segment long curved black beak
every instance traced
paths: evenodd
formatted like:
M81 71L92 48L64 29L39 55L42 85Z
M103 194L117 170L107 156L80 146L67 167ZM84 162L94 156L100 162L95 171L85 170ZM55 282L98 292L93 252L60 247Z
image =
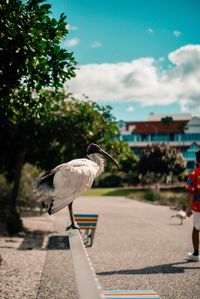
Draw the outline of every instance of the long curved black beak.
M113 157L106 152L100 148L99 148L98 152L106 158L113 162L117 167L119 171L120 169L118 164L113 158Z

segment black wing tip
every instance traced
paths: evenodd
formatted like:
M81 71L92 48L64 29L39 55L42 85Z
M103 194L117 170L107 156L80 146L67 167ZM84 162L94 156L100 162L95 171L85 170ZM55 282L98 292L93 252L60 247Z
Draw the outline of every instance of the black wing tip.
M54 185L53 181L54 179L55 171L51 170L49 170L39 176L36 180L34 186L34 188L35 190L40 192L43 193L46 191L50 190L54 190Z
M48 208L48 205L45 204L43 200L41 204L43 208Z
M48 210L48 214L51 215L52 213L53 201L55 200L52 200L50 204L50 206Z

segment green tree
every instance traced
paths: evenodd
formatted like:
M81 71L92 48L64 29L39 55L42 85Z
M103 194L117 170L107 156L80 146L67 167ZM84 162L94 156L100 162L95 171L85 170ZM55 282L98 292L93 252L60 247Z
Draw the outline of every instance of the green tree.
M55 90L61 87L65 80L75 76L75 61L72 54L60 47L60 42L68 33L65 19L67 18L62 14L58 20L51 18L50 4L43 4L44 0L30 0L26 1L14 0L7 0L0 4L1 45L0 51L0 142L2 146L0 150L1 154L1 171L6 172L9 178L14 181L12 197L12 204L15 209L19 187L21 170L31 146L34 150L34 145L37 139L38 127L43 127L43 122L53 102L45 104L46 99L43 89L48 87Z
M155 144L149 145L145 148L141 157L138 164L139 172L143 175L147 174L148 173L153 173L153 179L156 181L159 177L170 174L177 175L181 173L185 170L186 166L186 162L181 153L176 150L176 149L171 147L167 144L164 143L160 144Z
M50 12L51 5L47 4L43 4L44 0L30 0L26 1L16 0L1 1L0 8L0 19L1 35L0 40L1 44L0 51L0 97L8 95L13 89L26 86L28 90L38 90L46 86L57 87L61 86L65 79L75 76L74 69L75 61L72 53L60 47L60 42L68 33L67 29L66 16L62 13L58 21L50 16Z
M32 209L36 207L36 206L40 204L37 201L36 195L34 194L33 189L33 185L36 178L40 173L38 169L34 166L28 163L25 163L22 170L22 176L21 176L19 193L18 200L18 205L19 209L24 208L22 207L27 207Z
M100 106L95 102L75 99L71 94L66 94L62 91L57 92L49 91L44 91L45 103L42 108L44 112L40 111L40 120L36 120L37 135L35 140L33 142L38 145L32 150L30 152L29 160L33 163L37 163L38 167L45 169L53 167L57 164L65 162L75 158L85 156L87 147L89 143L94 142L98 143L107 149L110 140L116 138L118 131L117 123L111 113L111 107L107 106ZM40 125L42 119L42 126Z
M85 156L86 148L89 143L93 142L97 143L112 153L116 158L119 155L125 155L127 148L124 143L116 140L118 132L118 125L111 113L111 109L109 106L103 107L92 101L80 101L76 100L69 94L66 95L63 91L46 90L40 93L39 99L35 94L35 100L33 97L33 108L26 104L26 90L21 89L13 94L12 110L13 112L12 122L9 122L9 127L4 128L1 135L2 143L0 159L1 170L5 172L10 179L14 181L14 186L12 200L13 206L16 206L16 202L18 194L21 172L24 163L29 162L36 165L42 169L46 169L51 168L60 163L62 163L74 158ZM24 94L24 102L22 100Z
M163 125L168 126L173 122L173 118L169 116L168 116L161 118L161 121Z
M170 126L173 122L173 118L171 116L167 116L162 118L161 117L161 122L167 129L167 134L169 135L170 134L170 129L169 131ZM169 136L169 140L170 140L170 136Z
M112 154L117 160L120 167L120 172L119 174L121 179L121 183L129 184L136 184L138 181L138 159L137 157L131 149L126 141L116 139L118 140L108 140L107 147L108 152ZM111 168L111 172L116 172L116 167L112 165ZM108 180L111 180L110 176L109 178L108 176Z

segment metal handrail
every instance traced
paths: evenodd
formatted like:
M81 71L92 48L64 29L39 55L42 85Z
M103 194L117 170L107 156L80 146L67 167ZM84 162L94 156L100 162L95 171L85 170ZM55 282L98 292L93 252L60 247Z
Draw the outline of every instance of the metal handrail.
M101 288L92 265L80 235L80 231L73 229L72 231L72 229L68 231L68 232L70 247L74 269L75 275L76 284L78 293L78 298L81 299L102 299L103 297L101 294L102 289Z

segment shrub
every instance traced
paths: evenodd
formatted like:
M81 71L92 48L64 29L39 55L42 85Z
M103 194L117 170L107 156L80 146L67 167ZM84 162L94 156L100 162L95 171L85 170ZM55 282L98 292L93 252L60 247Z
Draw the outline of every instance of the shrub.
M155 201L159 201L161 197L160 192L157 192L153 190L151 190L147 191L144 195L144 199L148 201L154 202Z
M37 199L36 201L36 196L33 192L33 184L36 178L39 174L40 173L38 169L34 166L28 163L26 163L23 168L22 173L22 175L20 185L18 202L17 203L19 208L29 208L34 209L38 204Z
M11 206L10 200L11 192L11 185L7 183L6 178L2 175L0 175L0 208L1 206L0 213L0 234L8 233L9 235L13 235L23 230L23 225L19 215Z
M127 180L128 185L137 185L140 181L138 175L138 173L136 172L130 172L126 175L125 180L126 182Z
M97 186L95 183L95 187L100 187L104 188L103 187L107 188L112 187L120 187L122 183L122 179L119 175L115 174L107 173L103 175L102 175L99 180L98 179Z
M7 230L7 226L6 217L10 208L10 203L11 187L7 182L4 176L2 175L0 175L0 212L0 234L2 234L6 232Z
M186 166L186 161L180 152L179 152L174 148L170 147L168 144L164 143L158 144L160 143L154 143L156 144L149 145L145 148L141 157L140 158L138 165L139 172L144 176L146 175L146 179L150 180L150 183L154 183L157 181L161 182L163 176L163 179L167 175L171 175L176 176L180 174L185 170Z
M20 218L19 214L15 210L11 209L7 211L6 220L6 225L7 231L9 235L14 235L22 231L23 231L23 224L21 219Z

